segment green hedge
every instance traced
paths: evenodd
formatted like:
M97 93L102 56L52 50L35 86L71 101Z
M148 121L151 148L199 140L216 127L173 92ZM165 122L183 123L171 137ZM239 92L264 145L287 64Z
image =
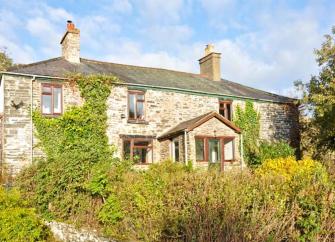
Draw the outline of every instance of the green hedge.
M0 240L3 241L23 242L36 241L46 241L49 237L49 232L45 225L42 224L39 218L36 214L34 209L28 207L26 202L22 199L18 191L14 190L6 191L2 188L0 188Z

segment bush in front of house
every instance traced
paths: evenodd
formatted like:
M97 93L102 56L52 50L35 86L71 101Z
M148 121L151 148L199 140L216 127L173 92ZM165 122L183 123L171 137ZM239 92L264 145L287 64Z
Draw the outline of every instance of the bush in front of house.
M220 173L185 169L183 165L166 162L160 164L152 165L147 172L116 168L109 172L103 181L106 185L99 193L104 194L104 203L98 213L98 218L106 235L119 240L150 241L277 241L290 240L313 241L317 239L327 239L334 238L335 219L334 200L329 194L334 194L334 182L329 180L328 175L324 167L319 163L310 159L297 161L292 157L268 160L253 173L247 171L241 172ZM94 187L99 187L96 179Z
M64 190L64 199L80 206L77 210L76 216L70 216L66 210L55 209L59 201L43 195L33 196L40 185L28 185L31 189L25 190L25 196L31 198L37 206L44 208L53 218L86 227L92 226L109 238L124 241L299 241L331 240L335 238L335 209L334 191L335 183L328 175L324 167L319 163L310 159L297 161L292 157L287 158L269 159L253 172L247 170L243 171L220 173L214 170L210 171L191 169L187 166L170 162L165 162L151 165L147 171L134 170L129 162L117 162L112 165L108 163L99 163L92 167L93 172L84 185L86 192L77 193L79 197L73 196L72 190ZM26 173L26 177L36 177L37 169L30 169L30 173ZM43 183L43 179L37 179L37 183ZM52 174L54 170L49 170L48 175ZM46 173L38 175L45 177Z
M26 202L22 199L18 191L14 190L7 191L0 186L0 237L1 241L25 242L34 241L46 241L49 237L49 232L45 225L43 225L40 219L36 214L34 209L28 207Z
M296 155L295 154L295 149L291 147L288 143L284 141L274 142L262 141L259 146L257 154L256 153L255 158L253 166L257 167L262 164L268 159L285 158Z

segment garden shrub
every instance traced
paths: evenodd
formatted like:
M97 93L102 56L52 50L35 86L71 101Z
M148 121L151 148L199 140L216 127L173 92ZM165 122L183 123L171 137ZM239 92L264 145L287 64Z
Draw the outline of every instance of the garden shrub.
M269 175L280 176L287 180L291 180L296 177L311 180L313 179L313 182L316 179L326 183L328 174L324 166L320 163L309 158L306 158L302 160L297 160L292 156L284 158L279 158L266 160L256 171L257 173L262 175L266 174Z
M38 216L36 214L34 209L28 207L26 202L22 199L18 191L14 190L7 191L0 186L0 240L3 241L23 242L36 241L46 241L50 238L48 229L42 223Z
M294 225L299 234L299 240L304 241L312 241L317 240L317 236L322 233L332 233L329 231L322 231L322 227L327 227L322 219L330 219L332 224L333 236L335 235L335 211L332 207L335 201L333 200L329 200L329 194L334 194L334 182L330 181L325 167L320 163L309 158L306 158L302 160L297 160L293 157L289 157L285 158L271 159L264 162L256 171L256 173L262 176L278 176L283 178L285 182L282 186L285 186L287 199L287 204L293 208L295 208L296 220Z
M293 148L287 143L283 141L277 142L273 142L263 141L260 143L258 157L259 162L258 163L259 165L263 163L265 161L269 159L284 158L295 155L295 149Z
M330 228L335 228L330 225L335 223L335 214L331 205L334 201L327 201L328 194L333 191L322 165L309 159L301 161L295 161L293 157L285 159L270 160L256 170L255 174L247 172L225 173L189 170L183 165L168 162L152 165L147 172L125 169L120 173L115 174L117 168L108 173L108 181L103 194L108 196L99 213L99 219L107 236L120 240L145 241L254 241L313 240L318 236L335 236ZM305 181L299 182L303 176Z

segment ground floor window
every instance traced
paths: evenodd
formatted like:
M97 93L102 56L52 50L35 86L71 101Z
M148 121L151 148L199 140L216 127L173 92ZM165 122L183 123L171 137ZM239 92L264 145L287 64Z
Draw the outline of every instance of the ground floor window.
M172 145L173 152L173 161L178 162L180 161L180 155L179 157L180 152L179 143L180 145L179 139L175 139L174 141L173 139L173 147Z
M205 161L205 162L218 163L222 161L222 160L227 161L233 161L235 157L234 156L234 137L196 137L195 141L196 151L196 160L200 162Z
M144 139L132 138L134 139L124 139L123 142L123 158L126 159L133 160L135 164L141 164L152 163L153 158L152 145L152 140Z

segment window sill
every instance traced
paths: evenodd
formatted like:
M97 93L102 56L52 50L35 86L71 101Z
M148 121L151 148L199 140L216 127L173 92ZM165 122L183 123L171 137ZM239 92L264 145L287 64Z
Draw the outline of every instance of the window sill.
M146 125L150 123L144 120L127 120L128 123L135 124L146 124Z
M43 114L42 112L42 116L48 118L56 118L61 116L63 114Z

